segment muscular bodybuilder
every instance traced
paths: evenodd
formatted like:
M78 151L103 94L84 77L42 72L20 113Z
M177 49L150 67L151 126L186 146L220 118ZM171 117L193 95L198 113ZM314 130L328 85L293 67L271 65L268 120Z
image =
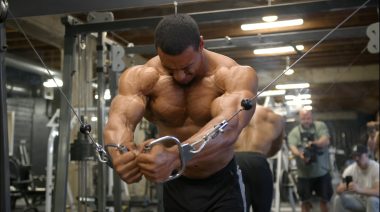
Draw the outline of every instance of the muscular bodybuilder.
M174 170L178 170L181 164L177 147L170 147L156 144L149 152L143 152L142 148L148 141L139 146L134 144L133 133L136 126L143 117L156 125L160 136L170 135L176 137L183 143L193 143L199 140L208 131L223 120L230 118L241 108L240 104L243 99L255 97L257 90L257 79L255 71L251 67L238 65L235 61L230 58L204 49L203 39L195 22L190 16L182 14L175 14L164 18L158 25L155 32L155 44L158 55L150 60L145 64L127 69L120 77L118 95L113 99L109 113L109 119L105 128L104 137L106 144L119 144L125 146L130 150L126 153L121 153L115 149L110 151L114 168L123 180L129 183L138 182L143 175L151 181L160 182L168 178ZM187 164L184 174L180 177L164 183L164 207L166 211L245 211L243 190L240 183L241 176L234 159L234 144L241 131L249 122L256 108L254 101L252 110L243 111L229 121L224 133L220 134L209 142L204 149L193 157Z
M252 207L253 211L258 212L267 212L271 211L271 207L273 191L273 177L266 158L273 156L282 146L284 127L284 122L282 116L275 114L271 109L258 105L257 104L255 114L246 128L244 128L238 140L235 144L235 154L237 162L242 172L245 186L247 208Z

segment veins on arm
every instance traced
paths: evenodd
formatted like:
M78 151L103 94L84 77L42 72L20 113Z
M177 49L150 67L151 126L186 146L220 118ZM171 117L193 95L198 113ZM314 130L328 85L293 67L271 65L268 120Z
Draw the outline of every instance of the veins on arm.
M221 122L224 120L228 120L228 124L223 133L220 134L209 142L205 148L205 149L200 152L190 161L189 165L195 163L211 153L216 154L219 152L222 153L227 149L233 150L233 146L242 129L248 124L255 110L255 102L253 103L254 107L249 110L243 110L233 117L234 114L241 109L241 101L244 99L248 99L254 97L257 92L257 78L255 72L252 68L239 66L239 67L232 68L220 73L223 77L221 79L221 86L226 92L221 96L216 98L212 103L211 108L211 113L212 119L194 135L184 142L187 143L192 143L197 141L203 137L208 132Z
M133 143L133 135L135 128L140 120L141 120L144 114L148 99L147 95L158 79L158 75L151 74L152 71L143 67L134 67L124 72L120 78L119 85L119 93L113 100L109 112L109 117L104 133L105 143L110 144L122 144Z

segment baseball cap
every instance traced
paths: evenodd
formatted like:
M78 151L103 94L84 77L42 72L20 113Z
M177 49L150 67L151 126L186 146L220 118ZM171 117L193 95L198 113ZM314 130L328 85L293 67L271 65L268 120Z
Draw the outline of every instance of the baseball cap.
M360 156L361 154L368 153L368 150L366 146L362 144L357 144L359 145L355 145L352 150L352 156Z

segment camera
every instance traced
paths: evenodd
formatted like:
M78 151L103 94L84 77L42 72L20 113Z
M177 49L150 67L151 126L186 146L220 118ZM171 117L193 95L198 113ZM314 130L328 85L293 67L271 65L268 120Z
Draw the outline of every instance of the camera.
M314 162L316 162L318 155L320 155L323 153L319 151L318 147L314 144L308 145L307 144L310 142L314 141L314 135L313 133L305 132L301 132L301 141L308 146L305 147L304 150L304 156L307 161L309 161L305 164L310 164Z
M349 182L350 184L353 180L353 177L351 176L347 176L343 179L346 184L347 190L348 188Z
M300 135L301 135L301 139L302 143L306 143L314 141L314 133L305 132L301 132Z
M304 148L304 156L307 160L308 161L307 164L312 164L310 163L316 162L317 158L317 156L322 154L323 153L319 152L318 148L315 144L311 144L310 146Z

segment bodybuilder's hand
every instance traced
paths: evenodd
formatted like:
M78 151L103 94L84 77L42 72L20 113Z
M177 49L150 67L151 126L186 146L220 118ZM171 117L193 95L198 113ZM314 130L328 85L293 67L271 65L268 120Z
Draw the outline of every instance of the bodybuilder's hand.
M138 153L137 148L134 144L127 144L126 146L128 150L128 152L121 153L116 149L109 151L110 155L111 155L114 169L119 175L122 180L129 184L132 183L139 182L142 178L142 173L140 172L140 168L137 166L136 159Z
M165 147L161 144L157 144L152 147L152 149L147 152L141 152L137 157L137 162L142 174L149 180L155 182L162 182L166 180L178 166L176 165L176 161L178 157L178 153L171 151L170 148ZM148 141L143 144L147 144L151 141Z

